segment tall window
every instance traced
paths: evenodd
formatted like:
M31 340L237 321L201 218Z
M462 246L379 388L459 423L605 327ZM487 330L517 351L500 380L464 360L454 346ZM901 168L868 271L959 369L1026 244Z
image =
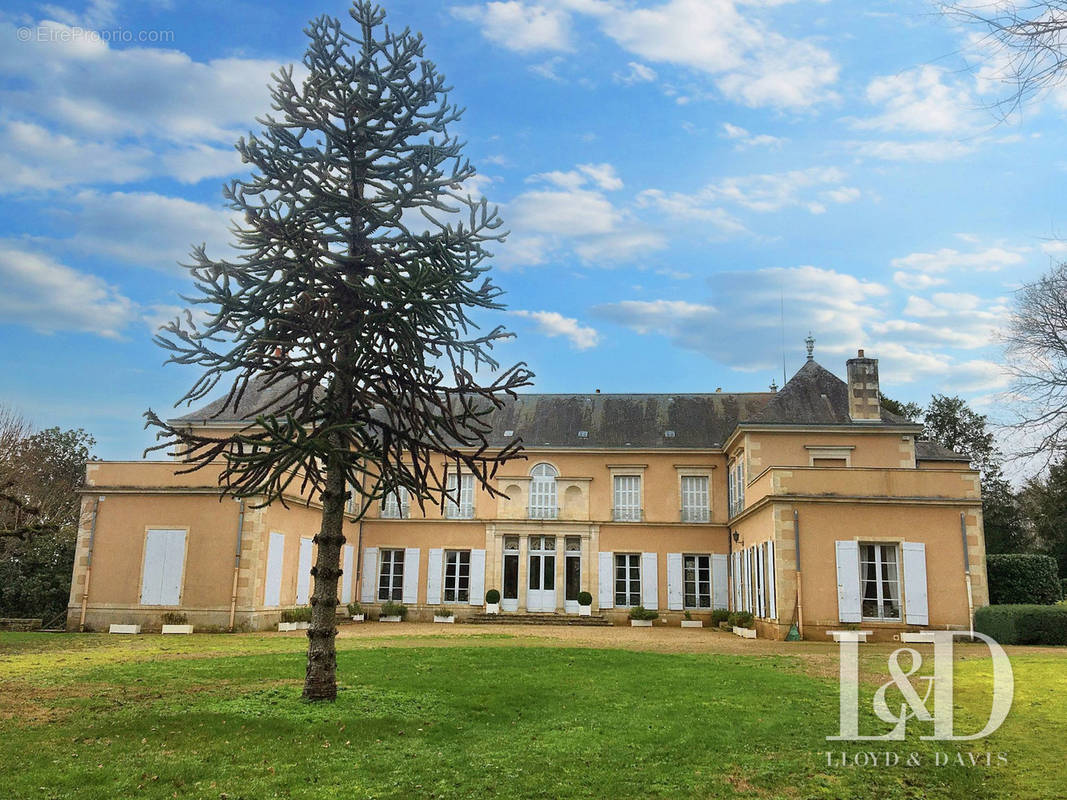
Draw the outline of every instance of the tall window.
M899 564L897 546L893 544L860 544L860 565L862 597L862 616L867 619L878 620L897 620L901 619L900 597Z
M405 519L409 517L410 509L410 501L407 489L403 487L399 487L396 491L388 493L382 500L381 513L381 518L401 519Z
M378 600L383 601L400 601L402 597L404 554L403 549L382 549L380 553L380 562Z
M557 488L556 481L558 474L557 470L548 463L538 463L531 471L529 517L533 519L556 519L558 515Z
M704 609L711 607L711 564L709 555L685 555L683 559L683 600L685 608Z
M445 554L445 566L443 598L445 602L469 602L470 563L470 550L458 551L449 549Z
M729 513L731 517L740 513L744 508L744 479L743 454L737 457L729 466L727 475L728 479Z
M450 474L447 487L448 499L446 509L446 517L454 519L469 519L474 517L473 494L474 496L473 475L469 474L456 475Z
M641 521L641 475L615 475L614 480L614 503L613 520L618 521Z
M696 476L682 475L681 480L681 514L683 522L709 522L709 480L707 476Z
M615 606L621 607L636 606L641 605L640 580L640 554L615 554Z

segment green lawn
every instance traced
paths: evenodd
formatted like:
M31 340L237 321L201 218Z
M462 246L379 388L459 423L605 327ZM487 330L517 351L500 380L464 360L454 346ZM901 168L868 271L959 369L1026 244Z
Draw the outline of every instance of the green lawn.
M305 641L297 636L255 635L190 637L0 634L0 796L7 798L205 798L628 797L967 798L1067 796L1062 749L1067 730L1067 654L1053 650L1012 650L1016 687L1015 708L1000 732L983 742L923 743L913 734L905 743L850 745L848 751L919 752L922 766L889 768L827 767L825 736L837 727L836 651L830 645L782 645L760 656L713 650L718 633L706 632L710 652L676 654L568 646L563 642L537 643L473 630L457 637L363 636L338 640L341 691L336 705L312 706L299 701ZM986 707L981 682L989 664L966 646L957 667L959 721L978 730L983 722L967 715L972 706ZM987 767L935 766L934 751L1004 753L1009 763ZM864 652L869 664L884 660L887 649L873 648Z

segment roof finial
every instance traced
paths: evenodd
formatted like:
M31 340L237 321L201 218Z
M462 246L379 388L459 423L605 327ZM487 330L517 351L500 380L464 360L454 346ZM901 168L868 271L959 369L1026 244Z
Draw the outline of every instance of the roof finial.
M775 380L772 378L769 388L771 392L777 392L778 390L778 386Z
M807 361L813 361L813 352L814 348L815 340L810 331L805 340L806 349L807 353Z

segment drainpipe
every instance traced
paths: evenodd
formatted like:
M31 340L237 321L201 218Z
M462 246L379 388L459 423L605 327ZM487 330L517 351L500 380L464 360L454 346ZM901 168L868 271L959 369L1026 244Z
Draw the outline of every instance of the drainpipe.
M974 637L974 616L972 583L967 536L965 517L965 512L960 512L960 523L965 570L965 578L967 595L970 637L973 642Z
M798 510L794 508L793 515L795 542L796 574L796 598L798 631L802 640L803 637L802 583L800 536L799 515Z
M94 504L92 513L87 556L87 566L84 587L80 612L79 631L84 633L85 629L85 622L92 569L92 562L93 552L99 507L100 502L106 498L98 496Z
M239 512L237 524L237 529L232 587L231 602L229 617L229 624L228 628L231 633L234 629L236 602L237 604L238 584L240 563L245 512L245 503L244 499L239 499Z

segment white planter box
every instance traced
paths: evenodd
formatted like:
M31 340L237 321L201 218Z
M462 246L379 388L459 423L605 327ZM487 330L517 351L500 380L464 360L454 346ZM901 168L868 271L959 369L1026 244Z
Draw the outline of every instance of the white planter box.
M434 615L433 620L434 623L442 623L449 624L454 623L454 616L442 616Z
M380 622L394 623L398 623L402 621L400 616L380 616L379 619Z
M703 628L703 621L699 620L681 620L681 628Z
M141 625L125 624L111 624L109 627L109 634L139 634L141 630Z
M487 603L485 614L499 614L500 608L500 603Z
M586 617L591 616L591 606L579 606L579 616L583 616Z
M363 622L365 619L365 614L357 614L351 616L352 621L357 622Z
M734 626L733 629L733 633L743 638L752 639L757 638L756 631L755 629L750 629Z
M905 632L900 634L900 641L903 643L930 643L934 641L934 636L932 632Z
M280 622L279 621L277 629L280 632L287 632L297 630L298 623Z
M161 633L165 635L170 634L193 634L193 625L189 624L163 624Z
M652 627L653 623L653 620L634 620L630 620L631 627Z
M867 637L871 635L872 631L835 630L827 631L827 635L833 638L834 642L849 641L855 641L865 643L867 642Z
M295 630L308 630L310 627L310 622L298 622L296 623L292 623L296 626Z

